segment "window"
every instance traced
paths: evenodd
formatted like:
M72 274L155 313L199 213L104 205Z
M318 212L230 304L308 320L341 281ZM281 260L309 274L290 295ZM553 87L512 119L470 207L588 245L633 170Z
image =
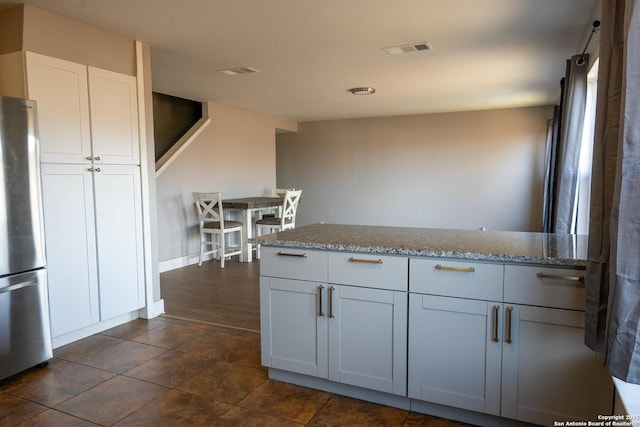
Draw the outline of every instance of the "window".
M590 195L594 132L595 126L597 95L597 86L599 59L597 59L589 71L587 78L587 96L580 154L579 167L579 173L577 189L577 202L575 205L576 212L574 216L576 223L573 228L577 234L588 234L589 224Z

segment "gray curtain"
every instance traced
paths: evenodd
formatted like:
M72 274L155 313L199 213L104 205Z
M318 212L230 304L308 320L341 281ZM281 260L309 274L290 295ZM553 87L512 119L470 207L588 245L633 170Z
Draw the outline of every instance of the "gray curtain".
M554 219L553 217L555 201L554 197L555 187L557 148L559 131L560 113L560 106L555 106L553 119L548 120L547 127L547 132L545 156L545 171L543 187L543 208L542 231L549 233L553 230Z
M587 95L587 79L589 59L589 55L576 55L567 61L566 68L566 75L561 82L561 99L559 113L554 111L554 119L552 125L557 127L551 130L552 139L548 140L545 181L545 205L543 215L543 231L548 232L571 234L575 232L577 213L577 194L579 174L579 163Z
M600 61L592 178L589 241L586 280L587 301L585 342L593 349L605 353L605 365L611 375L628 382L640 384L640 123L640 0L603 0L602 7L600 45Z

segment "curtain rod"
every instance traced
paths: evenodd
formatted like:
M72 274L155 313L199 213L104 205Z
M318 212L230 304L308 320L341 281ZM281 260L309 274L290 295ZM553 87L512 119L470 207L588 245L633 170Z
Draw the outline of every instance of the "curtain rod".
M599 30L600 22L599 20L595 20L592 25L593 25L590 36L589 37L583 51L580 56L576 61L576 65L580 66L584 65L585 61L584 60L584 56L589 45L594 34Z

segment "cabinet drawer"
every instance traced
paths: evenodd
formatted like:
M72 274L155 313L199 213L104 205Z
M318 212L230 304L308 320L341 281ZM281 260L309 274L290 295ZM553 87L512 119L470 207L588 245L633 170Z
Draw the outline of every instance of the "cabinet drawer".
M410 274L409 287L411 292L485 300L502 301L503 291L503 265L481 263L465 261L454 261L447 259L410 259Z
M329 283L343 284L373 288L403 291L407 291L408 273L408 259L404 257L382 256L374 254L362 254L338 252L333 252L328 254L328 279Z
M577 310L584 310L585 306L584 270L548 267L522 266L505 266L505 277L504 302Z
M261 249L260 272L261 276L266 276L322 282L327 282L327 253L319 251L290 248L269 247L263 246Z

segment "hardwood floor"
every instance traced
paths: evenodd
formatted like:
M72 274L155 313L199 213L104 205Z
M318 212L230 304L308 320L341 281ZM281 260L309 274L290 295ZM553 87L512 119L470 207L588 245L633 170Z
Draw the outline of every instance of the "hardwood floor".
M160 274L161 294L165 304L166 315L178 318L193 320L257 331L260 329L259 294L259 260L251 263L241 263L234 259L225 262L225 268L221 269L218 261L213 260L205 262L199 268L197 264L165 272Z

